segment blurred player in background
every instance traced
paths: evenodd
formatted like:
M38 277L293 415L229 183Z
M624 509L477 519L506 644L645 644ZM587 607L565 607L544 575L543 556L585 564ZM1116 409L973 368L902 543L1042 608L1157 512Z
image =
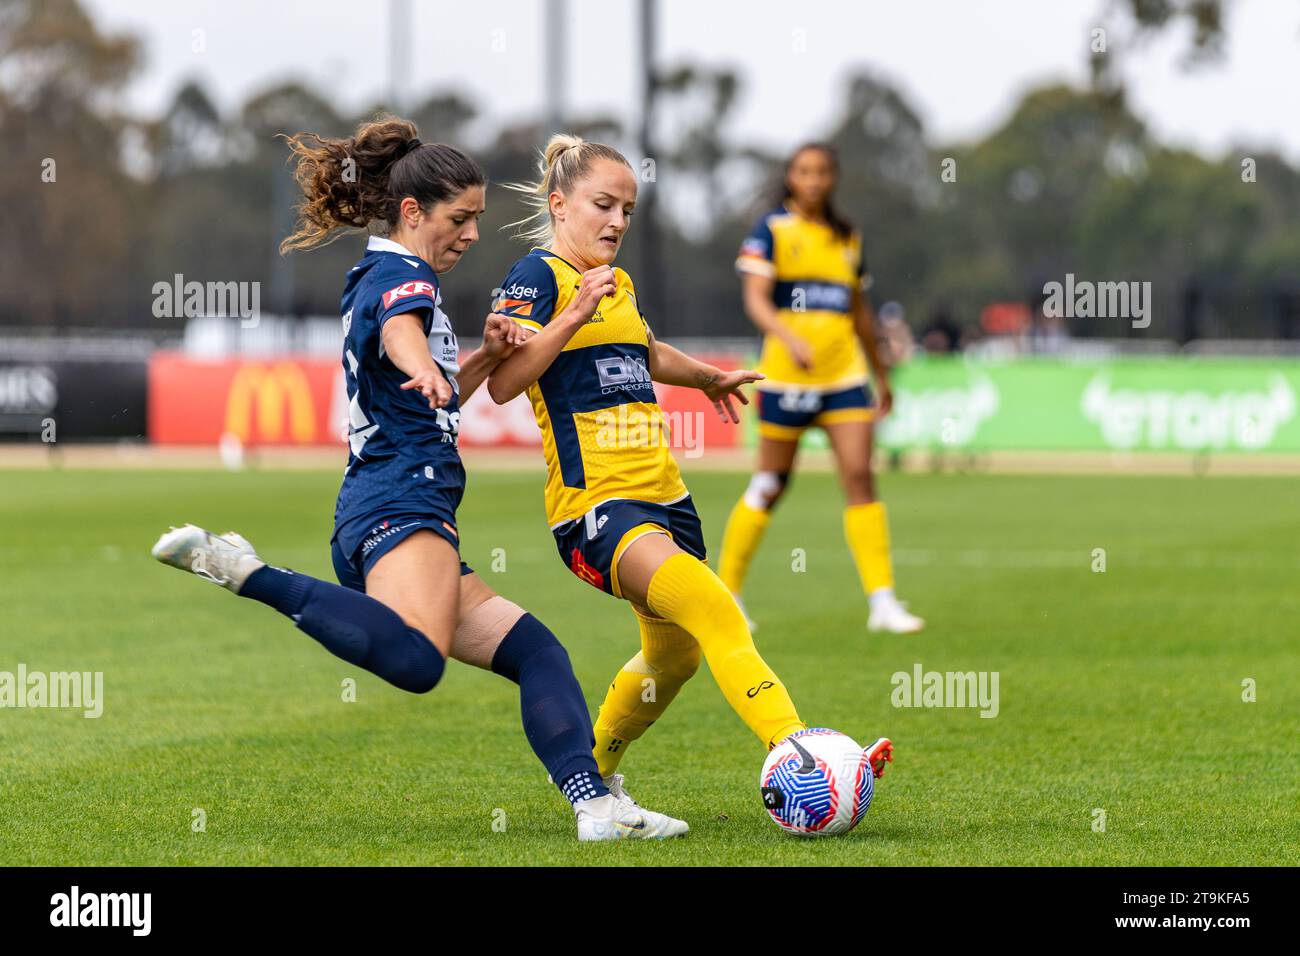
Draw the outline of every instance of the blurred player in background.
M548 472L545 490L547 516L562 560L584 582L631 603L640 627L641 651L616 674L595 721L596 757L606 784L615 794L624 793L622 775L614 773L627 747L658 718L697 669L702 652L727 701L767 748L805 728L785 687L756 650L744 616L728 589L707 565L701 524L673 457L652 382L700 388L725 420L739 422L733 398L746 401L739 388L762 377L746 370L721 371L656 340L640 310L630 277L612 265L631 221L638 183L627 160L613 148L568 136L554 136L543 153L538 183L516 187L534 208L522 237L538 246L510 268L495 308L534 334L492 371L487 389L499 404L527 391L540 429ZM879 776L891 745L882 738L868 753Z
M892 402L888 368L877 352L870 301L864 293L870 284L861 237L831 204L839 169L831 147L810 143L797 149L786 164L780 205L761 216L742 245L735 267L741 272L745 312L765 336L759 366L759 443L757 467L749 486L732 511L724 535L718 574L739 602L748 570L775 508L791 481L801 435L810 426L822 426L830 441L846 500L843 521L845 535L870 606L868 628L895 633L917 633L925 624L896 599L885 505L877 499L872 463L874 417L888 413ZM874 403L868 377L873 375L880 402Z
M905 310L899 302L890 300L881 306L877 315L879 332L877 344L881 360L892 371L909 362L915 354L917 346L915 336L905 317Z
M412 122L390 118L362 125L348 141L303 134L287 139L297 160L296 178L304 193L297 229L280 248L309 249L337 238L341 229L383 224L386 237L370 236L364 256L348 274L342 300L344 373L350 402L349 457L336 507L331 557L341 586L263 563L246 540L234 533L218 536L190 524L163 535L152 552L157 559L277 609L333 653L407 691L424 694L439 682L448 656L504 676L519 685L524 728L530 744L576 812L579 840L667 837L686 833L687 825L608 793L592 755L593 735L586 703L565 651L547 627L520 607L495 593L460 559L456 514L466 480L456 443L461 406L525 333L511 319L489 315L481 348L458 363L458 344L441 304L438 274L452 270L478 236L477 221L484 210L485 176L475 161L452 146L420 143Z

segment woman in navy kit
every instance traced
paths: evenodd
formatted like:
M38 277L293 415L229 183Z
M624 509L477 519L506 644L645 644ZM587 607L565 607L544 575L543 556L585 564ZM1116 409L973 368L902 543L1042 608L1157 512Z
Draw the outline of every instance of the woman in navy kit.
M281 244L282 251L312 248L334 239L342 229L385 223L388 237L370 236L364 257L349 272L342 300L343 364L349 399L349 457L337 503L330 551L341 587L263 562L238 534L215 535L191 524L167 532L153 548L157 559L275 608L333 653L405 690L423 694L439 683L447 656L504 675L519 685L524 729L532 747L576 812L580 840L666 837L685 833L686 824L639 807L627 798L609 793L596 769L591 721L567 655L550 630L517 605L496 594L460 559L456 513L466 481L456 442L461 406L525 335L507 316L488 315L481 347L459 364L456 337L440 305L439 274L451 270L478 237L477 220L484 210L485 176L473 160L452 146L419 143L413 123L391 117L362 125L351 139L334 140L307 133L288 138L304 198L296 231Z

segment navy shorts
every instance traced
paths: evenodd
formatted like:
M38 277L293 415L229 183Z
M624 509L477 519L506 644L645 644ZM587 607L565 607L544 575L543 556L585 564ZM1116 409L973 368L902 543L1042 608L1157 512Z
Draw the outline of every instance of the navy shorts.
M679 548L702 561L706 560L702 528L691 498L687 496L678 501L666 505L626 499L616 499L597 506L581 517L561 524L552 529L560 556L573 573L594 587L616 596L622 596L617 587L616 564L623 551L643 533L652 533L647 524L667 532Z
M789 389L782 391L759 390L759 431L761 436L781 440L797 440L802 431L811 426L833 424L840 421L872 421L874 399L869 385L864 384L832 392L824 392L814 389Z
M394 534L382 542L382 546L372 550L361 562L347 556L337 537L331 542L331 557L336 576L341 585L360 592L365 592L365 576L376 561L412 533L421 528L416 527ZM475 572L462 560L460 564L461 577ZM393 524L407 524L399 519L392 519Z
M345 477L339 496L331 545L332 560L340 584L363 592L366 575L378 560L411 535L421 530L430 530L446 540L459 551L459 536L456 523L456 510L463 495L466 474L457 454L450 454L440 459L416 462L398 459L362 465ZM461 575L473 572L461 561Z

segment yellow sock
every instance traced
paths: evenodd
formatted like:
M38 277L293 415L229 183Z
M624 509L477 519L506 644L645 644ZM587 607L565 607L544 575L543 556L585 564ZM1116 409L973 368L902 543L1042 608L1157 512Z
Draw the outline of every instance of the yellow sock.
M756 650L744 617L728 589L706 564L685 553L669 557L652 576L648 591L648 604L655 613L681 626L697 640L712 673L729 704L768 748L790 734L805 727L782 683Z
M849 506L844 509L844 529L846 538L857 568L864 592L868 595L881 588L892 588L894 584L887 517L884 504L877 502Z
M722 581L733 594L740 594L750 565L770 521L770 512L752 508L742 496L733 509L724 531L718 574Z
M700 648L695 639L677 625L660 618L647 617L634 611L639 621L642 650L626 663L615 677L600 708L594 727L595 739L594 755L601 775L606 777L615 772L630 742L640 738L648 727L658 719L697 669L700 661Z

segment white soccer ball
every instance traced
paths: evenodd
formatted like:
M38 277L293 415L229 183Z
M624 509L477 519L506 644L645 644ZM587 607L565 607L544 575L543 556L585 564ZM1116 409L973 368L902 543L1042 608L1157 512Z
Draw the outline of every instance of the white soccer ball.
M769 816L784 831L801 836L829 836L847 833L860 821L869 808L874 790L874 776L866 751L848 735L826 728L810 728L790 735L769 753L760 776L760 792Z

